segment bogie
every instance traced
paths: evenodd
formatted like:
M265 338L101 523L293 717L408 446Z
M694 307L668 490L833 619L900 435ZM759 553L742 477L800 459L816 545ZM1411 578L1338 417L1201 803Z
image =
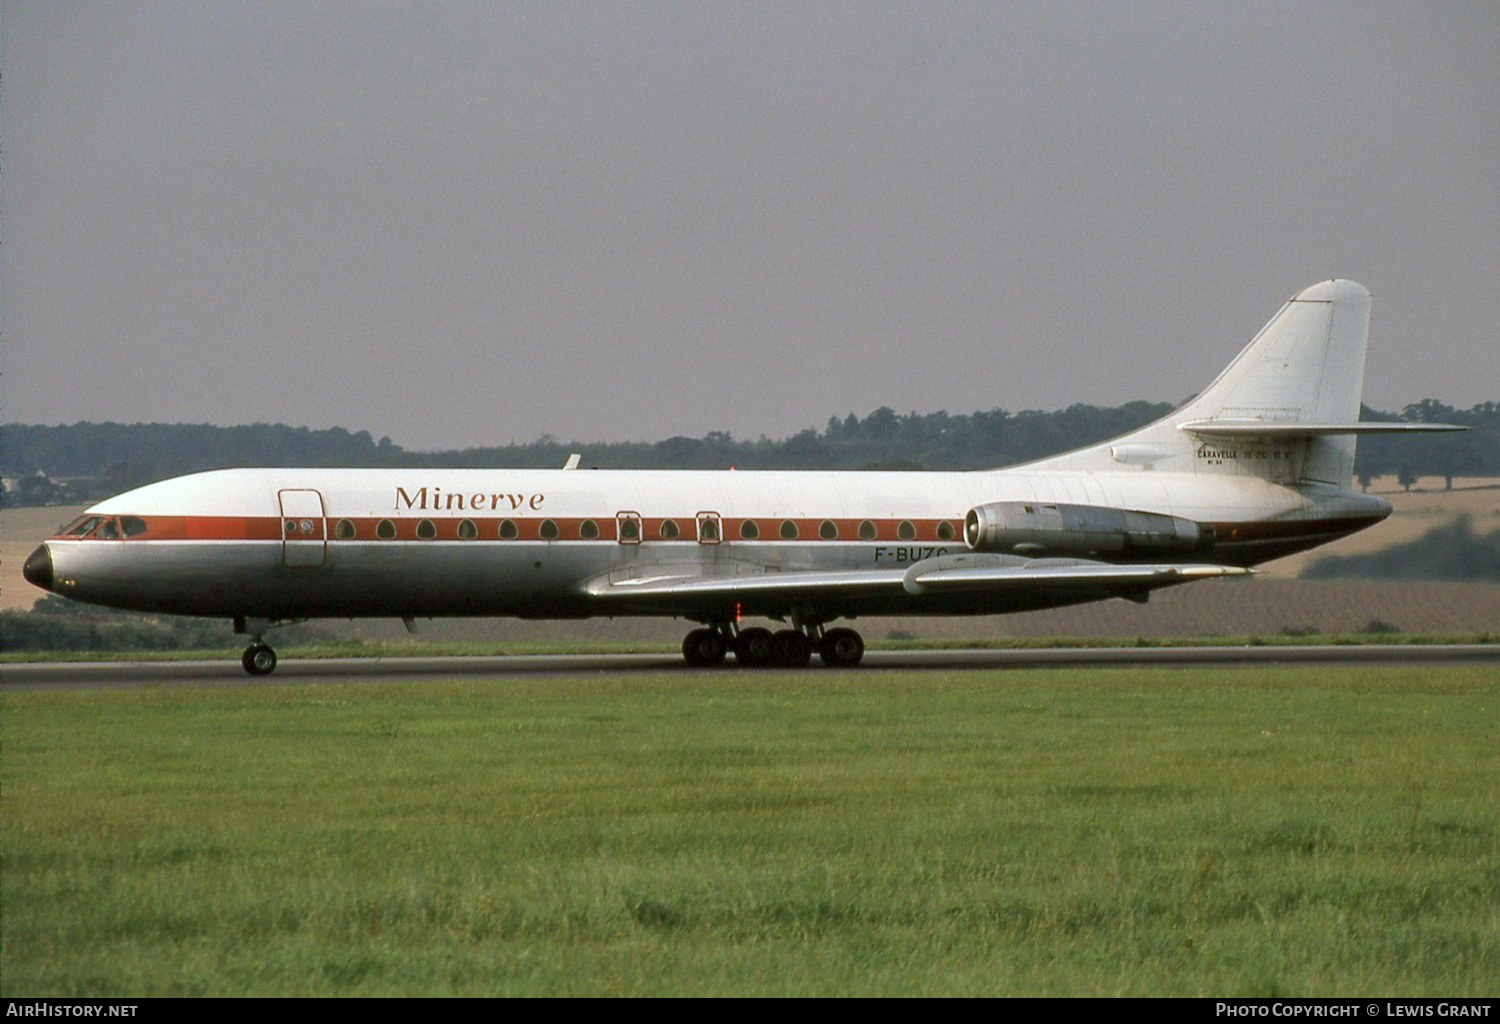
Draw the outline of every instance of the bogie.
M801 668L806 666L815 652L828 667L846 668L858 665L864 654L864 641L854 629L838 628L823 632L820 628L769 630L759 626L739 630L731 637L728 629L700 628L690 631L684 639L682 649L685 663L697 667L715 666L722 663L730 651L741 667Z

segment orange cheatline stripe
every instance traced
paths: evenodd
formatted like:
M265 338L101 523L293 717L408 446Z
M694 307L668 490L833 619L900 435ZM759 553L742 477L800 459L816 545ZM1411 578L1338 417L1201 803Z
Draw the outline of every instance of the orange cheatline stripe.
M618 521L613 517L499 517L467 518L349 516L326 519L326 539L331 543L355 540L583 540L618 541ZM822 523L834 522L839 541L889 542L926 542L949 543L959 540L960 519L830 519L793 517L798 541L819 541ZM283 539L283 518L263 516L143 516L148 531L128 540L132 542L155 540L242 540L275 541ZM638 519L643 542L698 543L696 516L666 517L643 516ZM785 519L749 518L760 529L756 542L787 542L779 533ZM745 542L739 533L747 517L720 517L720 542ZM876 527L876 536L866 541L859 536L860 526L867 521ZM662 525L669 521L676 524L678 536L668 539L661 536ZM380 524L389 522L395 530L395 537L379 537ZM460 537L459 531L462 523L473 523L474 537ZM582 528L587 521L593 524L598 535L583 539ZM502 537L500 531L505 522L515 525L515 537ZM544 523L556 526L557 536L542 537ZM945 522L953 531L952 537L939 538L939 529ZM318 540L316 526L312 537L289 533L287 539ZM915 530L913 536L901 536L901 526L908 521ZM432 535L424 537L417 532L424 522L432 525ZM344 523L352 526L354 536L340 536Z

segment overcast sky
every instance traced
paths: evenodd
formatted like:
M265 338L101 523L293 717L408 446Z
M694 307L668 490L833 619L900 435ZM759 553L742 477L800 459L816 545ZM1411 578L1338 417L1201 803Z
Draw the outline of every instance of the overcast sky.
M850 412L1045 408L1183 398L1206 384L1292 292L1325 277L1354 277L1375 293L1365 401L1388 410L1431 396L1464 407L1500 396L1500 3L1425 3L440 3L78 2L7 0L0 15L0 298L3 302L2 420L41 424L89 420L340 425L421 449L558 439L653 439L718 431L779 438Z

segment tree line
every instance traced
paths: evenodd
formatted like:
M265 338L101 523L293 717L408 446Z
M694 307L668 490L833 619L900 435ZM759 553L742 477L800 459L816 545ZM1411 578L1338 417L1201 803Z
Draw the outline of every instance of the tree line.
M1356 452L1356 475L1365 486L1374 477L1395 475L1403 486L1410 487L1420 476L1442 476L1451 490L1455 476L1486 477L1500 475L1500 402L1485 402L1464 410L1427 399L1404 407L1400 416L1364 408L1362 419L1381 421L1401 421L1454 424L1469 427L1465 433L1412 434L1408 436L1372 435L1360 439Z
M987 469L1030 461L1114 437L1170 413L1171 404L1136 401L1112 408L1078 404L1056 411L994 409L966 414L897 412L884 406L861 418L852 413L782 439L737 440L726 432L711 432L700 438L673 437L653 442L562 442L549 435L528 443L438 451L411 450L368 432L261 424L247 425L82 423L53 426L9 424L0 429L0 474L11 482L4 501L13 506L87 502L161 479L203 470L253 466L519 468L560 467L573 451L582 454L582 465L605 468L876 469L933 470ZM1500 403L1487 402L1462 411L1429 398L1393 414L1365 408L1363 419L1458 423L1472 428L1463 435L1366 436L1359 443L1356 471L1362 481L1393 473L1407 485L1423 476L1489 476L1500 476Z

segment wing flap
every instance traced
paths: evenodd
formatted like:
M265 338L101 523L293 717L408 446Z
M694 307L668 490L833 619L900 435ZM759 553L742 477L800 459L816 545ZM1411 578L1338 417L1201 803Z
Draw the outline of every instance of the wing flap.
M858 571L799 571L767 572L750 575L707 576L690 574L645 576L625 579L596 581L587 588L593 597L631 600L643 597L679 596L698 596L709 598L738 599L746 596L780 594L795 595L811 593L828 594L863 592L874 590L899 590L905 573L902 569Z
M691 571L595 580L586 588L591 597L603 603L636 608L676 608L721 606L744 602L764 607L768 602L811 603L827 608L866 598L910 599L915 611L924 595L1018 591L1088 591L1099 597L1139 595L1159 588L1211 578L1249 575L1253 571L1242 567L1192 563L1114 564L1082 559L1028 559L1014 555L965 554L935 557L902 569L815 571L773 571L734 575L707 575Z
M1252 570L1240 567L1205 564L1138 564L1120 565L1082 560L1037 560L1022 566L961 566L925 568L920 562L906 573L903 584L909 593L918 594L933 588L948 589L981 589L1038 586L1051 587L1095 586L1126 591L1175 585L1203 579L1250 575Z

